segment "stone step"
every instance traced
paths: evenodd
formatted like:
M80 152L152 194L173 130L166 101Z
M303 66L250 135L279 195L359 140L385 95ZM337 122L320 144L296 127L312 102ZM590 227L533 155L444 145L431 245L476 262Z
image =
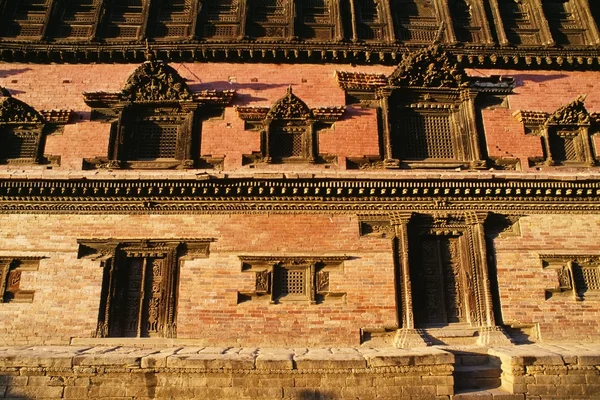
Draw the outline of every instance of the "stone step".
M437 328L433 327L425 329L427 336L431 338L432 344L437 345L460 346L471 346L476 344L479 336L479 331L475 328L461 324L462 325L451 325Z
M497 388L501 386L501 369L497 366L488 364L486 365L458 366L454 369L455 388L459 390L464 389L486 389Z
M495 388L493 389L486 389L464 390L459 390L452 396L449 397L453 400L525 400L525 394L511 394L504 390L500 388Z

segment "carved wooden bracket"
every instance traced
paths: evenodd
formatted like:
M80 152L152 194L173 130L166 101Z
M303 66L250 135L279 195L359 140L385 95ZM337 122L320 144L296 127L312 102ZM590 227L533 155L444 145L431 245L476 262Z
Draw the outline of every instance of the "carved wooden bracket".
M327 256L317 257L285 256L281 257L273 256L239 256L242 263L242 272L248 272L255 273L255 290L251 292L238 292L238 303L263 298L267 299L273 304L292 301L308 302L314 304L333 299L344 300L346 293L330 292L330 271L343 271L343 261L350 258L346 256Z

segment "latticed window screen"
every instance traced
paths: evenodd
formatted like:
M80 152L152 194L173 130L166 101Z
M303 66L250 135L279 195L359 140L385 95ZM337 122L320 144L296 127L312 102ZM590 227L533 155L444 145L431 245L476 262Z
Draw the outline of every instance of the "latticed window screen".
M383 39L383 31L382 20L378 3L376 0L360 0L355 3L357 5L358 17L357 26L359 38L369 40L375 39L379 40Z
M176 158L176 151L179 125L163 125L152 122L143 122L138 124L135 139L138 153L133 156L139 159Z
M578 135L568 135L550 134L550 149L553 160L558 162L569 161L582 161L578 147L579 139Z
M272 158L277 159L293 157L304 157L304 140L305 132L299 132L295 131L291 132L281 129L273 129L270 136L269 152Z
M49 0L12 0L14 5L14 14L13 14L9 24L2 29L5 33L6 36L16 37L17 36L38 36L42 35L45 20L49 5Z
M148 27L148 32L151 37L181 37L189 35L189 26L191 19L191 0L171 0L165 1L158 5L158 9L153 11L156 11L155 18Z
M554 40L559 44L571 44L580 45L585 44L584 32L584 28L579 17L577 17L572 0L546 0L542 2L544 12L546 16Z
M466 0L449 0L450 13L452 17L454 30L458 41L465 42L475 42L479 41L478 29L473 26L474 24L471 6Z
M141 26L143 19L143 4L142 0L115 0L112 5L109 15L107 28L106 37L111 38L137 38L139 35Z
M20 159L31 160L35 159L37 150L37 143L39 134L36 132L7 129L0 132L1 145L0 148L0 160L18 160Z
M305 0L297 3L300 18L297 29L298 29L298 36L309 39L318 39L327 40L332 38L333 28L331 21L331 14L328 2L328 0Z
M99 5L99 0L72 0L64 3L62 6L59 25L55 33L56 37L64 38L69 37L87 37L92 35L92 27L96 20L96 10Z
M411 160L436 159L456 159L455 151L453 141L449 114L428 114L409 111L402 113L400 118L396 127L397 133L397 138L394 142L394 147L399 158Z
M279 274L280 282L280 292L281 296L290 295L306 295L306 270L296 270L284 268L281 268Z
M498 0L499 7L507 37L509 41L515 44L532 45L540 44L539 29L532 16L532 11L528 3L522 2L516 2L513 0Z
M251 3L248 25L248 32L251 37L284 37L286 31L284 26L288 23L286 15L286 8L288 0L252 0Z
M600 269L597 267L581 267L577 265L574 265L573 270L574 279L576 287L578 292L583 293L589 291L600 291Z
M394 23L396 27L396 35L398 39L404 41L427 42L431 42L435 40L439 28L433 3L429 0L420 1L414 0L397 0L392 3L392 12L394 16Z
M238 34L239 18L239 0L213 0L205 2L202 11L202 23L201 32L204 37L233 37Z

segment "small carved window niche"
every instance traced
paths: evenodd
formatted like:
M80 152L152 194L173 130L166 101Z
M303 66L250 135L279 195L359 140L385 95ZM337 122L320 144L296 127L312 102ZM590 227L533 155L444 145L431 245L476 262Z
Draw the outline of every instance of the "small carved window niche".
M157 337L174 338L177 334L177 311L179 276L182 260L189 258L208 257L210 239L178 240L79 240L79 258L88 258L99 261L103 269L103 279L98 324L94 337Z
M213 168L221 165L222 159L198 155L201 118L204 112L213 113L222 110L232 99L233 91L222 91L208 90L197 93L191 93L184 80L173 68L161 61L147 61L133 73L120 93L110 93L98 92L84 93L86 103L92 108L92 118L110 121L112 125L108 158L84 159L84 168L155 168L159 169L206 168Z
M596 160L593 154L593 147L591 141L592 127L593 119L586 109L584 104L585 96L580 96L578 99L560 108L552 114L532 111L518 111L513 114L524 125L526 133L541 137L544 154L544 159L530 158L530 166L544 165L559 166L596 166Z
M5 2L0 9L3 23L0 29L2 36L22 39L35 40L39 40L45 36L49 17L49 10L52 4L52 0L11 0Z
M380 108L382 119L382 152L380 156L366 155L361 159L348 158L348 168L486 168L486 161L481 149L477 122L476 98L489 95L504 96L511 92L514 82L510 78L503 81L497 77L471 79L449 54L438 46L432 46L426 49L406 54L396 70L388 78L383 75L337 72L339 86L346 90L348 102Z
M51 164L58 163L58 157L44 156L43 152L46 135L55 131L58 125L66 124L69 120L72 112L67 110L37 111L25 103L11 96L7 90L0 87L0 164Z
M329 127L343 115L345 107L310 108L293 93L290 86L285 96L275 102L271 108L261 107L236 107L238 114L246 123L246 129L261 131L261 151L250 155L244 155L244 164L271 163L305 162L314 163L319 162L330 163L335 161L335 156L318 153L318 130L324 127Z
M34 291L21 289L21 283L22 273L28 271L38 271L41 257L20 257L18 258L0 258L0 303L11 303L9 302L29 303L33 302L34 296Z
M208 0L203 2L200 14L200 22L197 31L198 36L205 39L234 39L241 37L241 21L243 17L243 8L245 5L242 0Z
M563 295L572 296L575 300L580 301L590 298L600 299L600 256L594 255L540 255L543 268L556 271L556 275L557 283L556 287L546 289L546 298L548 299L556 295Z
M239 256L242 263L242 272L255 273L255 290L251 292L238 292L238 303L259 299L267 299L273 304L288 302L304 302L312 304L317 304L329 299L344 300L345 293L331 292L329 285L329 271L343 271L343 261L349 257L285 257Z
M95 36L100 15L102 2L101 0L64 0L57 4L57 14L56 23L51 34L55 39L89 39Z

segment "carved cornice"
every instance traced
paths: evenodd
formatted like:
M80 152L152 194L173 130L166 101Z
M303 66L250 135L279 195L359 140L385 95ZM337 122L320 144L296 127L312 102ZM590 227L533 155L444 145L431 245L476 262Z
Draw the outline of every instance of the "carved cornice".
M194 258L201 258L208 257L209 245L216 239L210 238L178 239L142 239L138 240L126 239L122 240L118 239L111 238L107 239L82 239L78 240L79 247L78 254L78 258L83 258L100 259L114 256L117 250L123 251L145 257L150 257L161 256L169 252L177 251L180 256L186 256Z
M361 43L341 42L314 42L298 43L287 41L263 43L232 41L213 43L197 42L187 39L185 43L163 41L152 44L152 50L156 57L171 62L261 62L285 63L312 62L397 65L403 53L422 49L422 44L405 44L371 43L367 46ZM525 68L578 69L582 67L596 70L600 69L600 52L596 46L583 47L579 46L552 48L545 46L494 46L475 44L462 43L458 44L445 44L444 48L455 54L457 62L465 67L502 68ZM53 62L70 63L135 63L146 58L147 49L144 43L139 42L119 43L58 43L11 41L4 39L0 44L0 61L17 62L24 61L44 64Z
M0 213L56 213L69 212L92 213L112 212L119 213L255 213L267 212L300 213L324 212L347 213L385 213L402 211L451 210L495 211L517 215L527 213L570 213L577 212L600 213L600 180L568 180L493 179L444 181L412 180L252 179L190 180L91 180L87 179L47 180L10 179L0 181Z
M396 69L388 78L388 85L393 86L426 87L431 88L459 88L468 85L468 79L464 69L459 66L456 62L451 60L451 56L439 46L432 46L417 52L409 53L403 56L402 60Z
M84 101L92 108L113 108L130 103L196 103L217 106L226 106L231 102L234 92L233 90L222 91L212 90L205 90L194 94L190 91L184 79L171 67L163 61L146 61L137 68L128 79L121 92L114 93L100 92L84 92Z

